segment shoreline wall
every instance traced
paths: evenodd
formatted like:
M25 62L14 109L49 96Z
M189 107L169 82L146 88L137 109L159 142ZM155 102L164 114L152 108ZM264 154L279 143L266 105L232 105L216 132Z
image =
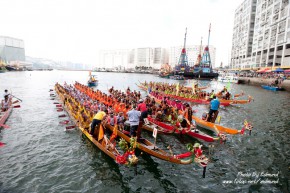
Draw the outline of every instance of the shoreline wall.
M263 85L267 85L274 81L276 79L270 78L272 79L267 79L251 77L240 77L238 78L239 82L239 83L244 84L259 86ZM284 80L282 83L281 87L287 91L290 92L290 80Z

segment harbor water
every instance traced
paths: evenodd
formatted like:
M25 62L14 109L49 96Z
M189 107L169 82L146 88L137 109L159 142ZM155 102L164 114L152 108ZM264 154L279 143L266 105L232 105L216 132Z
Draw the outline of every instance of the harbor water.
M55 82L73 84L75 80L86 85L89 73L84 71L52 71L10 72L0 74L0 89L2 93L6 89L18 98L22 99L21 108L15 108L6 123L10 128L0 130L0 141L7 145L0 148L0 192L11 193L28 193L37 192L42 193L79 192L142 192L162 193L179 192L290 192L290 102L290 92L276 92L268 91L256 86L230 84L230 93L240 93L242 89L246 94L243 99L250 95L255 99L250 104L220 107L221 125L238 129L243 128L243 122L246 118L254 127L252 134L228 136L226 144L214 143L214 147L210 148L210 144L202 142L205 155L211 152L210 161L207 167L206 178L202 177L203 169L196 164L184 165L173 164L150 156L144 153L139 155L139 160L137 168L137 175L135 175L135 168L117 164L99 149L77 130L64 131L64 126L58 123L68 118L58 118L64 112L57 112L56 107L51 99L49 90L54 88ZM139 90L136 84L146 81L178 82L177 80L162 79L154 75L148 74L116 73L96 72L100 84L95 88L105 92L112 86L123 91L129 86L131 90ZM157 145L165 151L170 144L175 155L187 151L185 145L197 141L184 136L172 135L157 135ZM214 81L198 81L202 85L212 85L208 91L215 90L221 90L228 83L218 83ZM208 111L208 106L191 104L196 111L196 115L200 117L203 113ZM142 135L153 142L152 134L143 130ZM192 86L193 80L186 80L178 83ZM145 92L141 91L142 95L146 96Z

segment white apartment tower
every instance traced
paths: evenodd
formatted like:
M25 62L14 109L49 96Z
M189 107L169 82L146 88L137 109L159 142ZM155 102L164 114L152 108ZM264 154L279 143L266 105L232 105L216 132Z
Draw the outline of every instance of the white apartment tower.
M281 67L290 66L290 29L288 26L290 25L289 20L289 0L257 0L255 27L253 44L252 59L251 61L254 67Z
M130 51L126 49L120 49L116 50L101 50L100 53L100 66L97 67L101 68L114 69L118 69L122 70L128 68L129 60L129 53Z
M249 69L263 67L290 67L290 31L289 4L289 0L246 0L236 9L234 26L232 47L231 62L232 68Z
M168 63L168 59L167 53L165 48L155 48L148 47L144 48L139 48L128 50L101 50L100 53L100 64L99 68L118 69L122 70L125 69L133 69L136 67L145 67L149 68L150 67L154 69L160 69L161 65L165 63Z
M235 14L234 24L233 31L232 47L231 56L231 62L232 68L244 68L248 66L251 59L253 38L254 31L256 4L257 0L246 0L236 9Z

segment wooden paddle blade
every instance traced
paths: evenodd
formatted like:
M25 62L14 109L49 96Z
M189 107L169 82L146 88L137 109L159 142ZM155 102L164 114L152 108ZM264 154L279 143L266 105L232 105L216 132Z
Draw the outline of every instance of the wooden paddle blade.
M53 91L53 89L51 89L48 91Z
M61 104L57 104L56 107L62 107L62 105Z
M0 142L0 147L4 147L6 144L2 142Z
M13 108L20 108L22 106L19 105L15 105L17 106L13 106Z
M18 103L19 101L20 100L15 100L17 101L12 102L12 104Z
M65 116L67 115L63 114L58 116L61 118L62 117L67 117Z
M68 124L69 122L69 120L65 120L58 123L62 124Z
M62 109L57 109L57 112L62 112L64 110Z
M76 127L75 125L71 126L67 126L66 129L69 130L67 129L72 129Z
M52 104L61 104L59 102L55 102Z
M0 124L0 128L4 128L7 129L11 127L9 126L4 124Z

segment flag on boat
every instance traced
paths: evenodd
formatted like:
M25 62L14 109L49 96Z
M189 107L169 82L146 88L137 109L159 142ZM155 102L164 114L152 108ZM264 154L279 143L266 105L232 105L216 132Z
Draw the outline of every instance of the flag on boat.
M192 93L195 94L196 93L195 88L195 82L193 82L192 87Z
M101 124L99 129L98 140L99 141L104 138L104 130L102 124Z
M116 124L115 124L112 135L111 134L110 141L114 140L117 136L118 125Z
M231 84L232 83L228 82L226 87L229 92Z

